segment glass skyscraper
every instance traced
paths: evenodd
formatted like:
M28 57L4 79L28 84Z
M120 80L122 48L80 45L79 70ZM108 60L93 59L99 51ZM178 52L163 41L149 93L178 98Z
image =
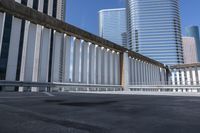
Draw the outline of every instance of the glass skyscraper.
M183 63L183 52L182 45L181 30L180 23L179 4L179 0L127 0L127 28L128 44L129 48L139 53L154 59L167 65L179 64Z
M100 37L104 38L122 46L127 47L126 44L126 29L127 31L126 24L126 9L124 8L120 8L116 9L106 9L99 11L99 33Z
M199 27L197 26L189 26L191 27L187 27L186 30L186 35L189 37L194 37L196 44L196 50L198 58L198 62L200 62L200 42L199 31Z

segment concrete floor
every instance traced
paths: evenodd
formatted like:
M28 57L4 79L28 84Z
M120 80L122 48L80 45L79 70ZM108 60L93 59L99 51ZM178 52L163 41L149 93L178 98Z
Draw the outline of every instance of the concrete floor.
M149 96L117 95L76 94L68 93L53 93L54 97L43 93L0 93L0 133L200 133L200 97L189 97Z

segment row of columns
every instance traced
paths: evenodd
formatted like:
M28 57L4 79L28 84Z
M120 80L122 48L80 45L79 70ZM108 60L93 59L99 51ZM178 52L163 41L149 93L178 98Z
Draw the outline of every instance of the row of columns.
M54 30L46 28L40 25L33 24L26 20L24 30L22 54L20 72L20 81L39 82L49 82L49 74L51 77L51 82L76 83L93 84L116 85L122 85L126 86L126 89L128 85L149 84L160 84L163 79L164 81L163 75L164 76L163 70L159 67L149 63L144 62L140 60L134 58L128 57L128 53L121 53L107 49L96 44L91 43L78 38L61 33L57 32ZM6 80L15 81L16 79L18 55L21 35L21 30L22 20L14 17L12 23L10 46L8 56L8 62L6 76ZM0 26L3 30L4 24L5 14L0 12ZM0 40L2 40L2 36L3 32L1 30L0 35ZM38 88L32 88L32 91L38 91ZM20 88L20 91L23 91L23 88ZM0 50L1 52L1 45Z
M129 84L132 85L155 85L164 84L165 82L165 80L164 75L165 77L164 69L161 68L157 66L140 60L135 58L129 57Z
M65 73L63 76L64 81L62 82L70 83L68 82L77 83L95 84L116 85L120 85L120 62L119 53L114 51L109 50L92 43L79 39L65 35L64 38L65 42L64 47L68 49L63 50L65 54L64 63L66 60L68 64L65 63L63 70ZM56 82L56 78L52 81Z
M200 68L196 67L191 67L187 68L177 69L172 69L171 72L171 84L174 85L199 85L200 83Z

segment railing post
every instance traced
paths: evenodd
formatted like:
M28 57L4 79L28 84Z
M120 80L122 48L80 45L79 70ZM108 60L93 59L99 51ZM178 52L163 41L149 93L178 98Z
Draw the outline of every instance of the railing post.
M121 75L120 79L123 90L128 91L129 90L128 85L129 87L129 82L128 84L129 80L129 74L128 69L129 61L128 63L129 59L128 54L127 52L123 53L120 53L120 74L121 72L120 76Z

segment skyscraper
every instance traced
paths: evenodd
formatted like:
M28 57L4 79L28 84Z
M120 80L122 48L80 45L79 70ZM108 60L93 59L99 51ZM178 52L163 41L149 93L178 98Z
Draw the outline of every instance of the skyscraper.
M39 11L54 17L60 20L64 20L65 18L65 10L66 0L15 0L15 1L24 5L32 8Z
M120 8L116 9L106 9L99 11L99 33L100 37L102 37L115 43L123 46L126 47L126 29L126 9L124 8Z
M200 41L199 34L199 30L198 26L189 26L191 27L187 27L186 30L186 35L189 37L194 37L196 44L196 51L198 59L198 62L200 62Z
M32 24L31 25L29 21L21 20L8 14L0 13L0 80L19 81L38 81L39 75L37 71L40 67L40 62L39 58L44 54L50 58L52 58L52 51L53 39L53 31L48 31L48 29L44 29L43 27L39 25ZM65 16L65 0L14 0L17 2L24 5L54 17L60 20L64 20ZM50 41L46 40L46 46L41 45L42 41L42 33L45 32L49 32ZM53 64L49 61L49 66L45 69L51 71L51 65ZM42 52L42 50L47 50L49 53ZM49 76L48 75L50 81L50 74Z
M128 42L129 48L144 55L154 59L168 65L179 64L183 63L183 58L182 43L180 23L179 6L179 0L127 0L127 26Z
M197 58L198 59L196 47L196 43L194 38L192 37L183 37L183 49L184 59L184 63L187 64L197 63L198 62Z

